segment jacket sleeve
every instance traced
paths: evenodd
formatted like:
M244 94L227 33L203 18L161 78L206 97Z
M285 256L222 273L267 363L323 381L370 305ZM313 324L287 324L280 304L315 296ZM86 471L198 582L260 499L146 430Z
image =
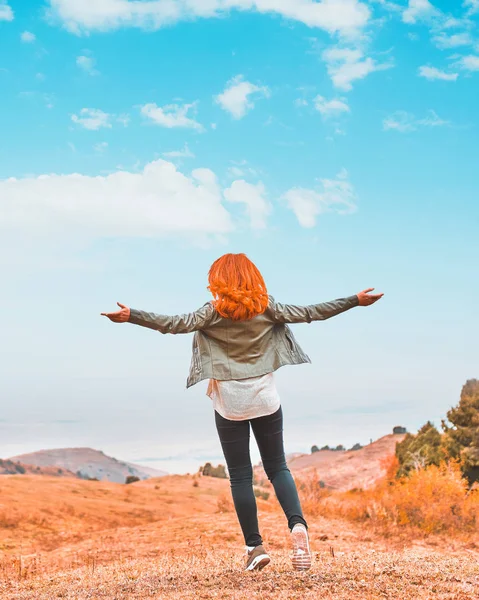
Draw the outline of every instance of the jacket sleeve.
M274 321L281 323L301 323L328 319L359 305L359 299L357 295L353 295L348 297L322 303L304 306L277 303L273 300Z
M164 334L169 333L173 334L194 332L207 326L215 314L215 310L211 302L208 302L199 309L191 313L170 316L152 313L134 309L130 309L130 316L128 322L145 327L156 330Z

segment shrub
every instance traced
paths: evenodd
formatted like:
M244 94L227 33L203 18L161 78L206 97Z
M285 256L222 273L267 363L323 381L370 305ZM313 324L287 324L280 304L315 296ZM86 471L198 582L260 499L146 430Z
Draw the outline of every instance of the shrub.
M140 481L140 478L136 476L132 475L128 475L125 480L125 484L131 484Z
M269 499L270 493L267 491L265 491L257 487L254 487L253 489L255 497L267 500Z
M199 472L204 476L208 476L213 477L222 478L226 479L227 477L226 470L224 465L220 464L216 467L213 467L211 463L207 462L203 467L200 467Z
M234 506L231 497L225 494L221 494L218 498L217 503L217 511L215 512L221 513L232 512L234 508Z
M409 476L394 480L394 465L392 460L390 471L377 486L369 490L355 490L332 494L318 488L317 481L311 475L297 484L305 509L312 514L319 514L345 518L356 521L366 521L378 527L386 528L415 529L427 534L438 533L456 534L463 532L476 533L479 526L479 488L477 484L470 490L467 482L461 475L461 468L458 462L442 463L438 466L434 465L411 472Z
M355 443L350 449L350 451L356 451L361 449L364 447L359 443Z
M415 470L431 465L439 465L445 454L441 450L441 435L432 423L428 421L423 427L421 427L416 435L408 433L402 442L396 444L396 453L399 463L398 476L404 476Z
M319 477L317 470L310 470L299 478L294 478L300 495L303 508L306 512L315 516L321 514L322 506L324 499L330 496L331 492L327 490L325 484Z

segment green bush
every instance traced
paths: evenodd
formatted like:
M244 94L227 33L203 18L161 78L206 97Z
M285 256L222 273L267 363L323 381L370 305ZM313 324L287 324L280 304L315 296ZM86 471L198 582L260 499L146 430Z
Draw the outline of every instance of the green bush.
M399 463L399 468L396 476L401 477L408 474L413 471L432 465L438 466L444 456L441 450L441 435L432 423L428 421L415 435L407 433L403 441L396 445L396 453Z

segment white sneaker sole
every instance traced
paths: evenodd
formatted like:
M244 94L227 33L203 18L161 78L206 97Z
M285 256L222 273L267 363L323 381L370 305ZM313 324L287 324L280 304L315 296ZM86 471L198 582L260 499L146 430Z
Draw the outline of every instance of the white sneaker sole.
M303 528L295 527L291 533L293 548L293 553L291 559L294 570L303 571L311 569L312 560L307 530Z
M261 554L254 558L250 565L245 569L246 571L259 570L263 569L266 565L270 563L270 557L266 554Z

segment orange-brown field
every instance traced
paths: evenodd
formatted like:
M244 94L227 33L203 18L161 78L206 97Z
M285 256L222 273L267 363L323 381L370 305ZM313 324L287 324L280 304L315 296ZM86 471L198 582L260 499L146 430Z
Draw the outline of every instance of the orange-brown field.
M0 477L0 597L7 600L96 599L170 598L177 600L201 598L281 600L300 599L389 599L400 600L437 599L471 600L479 598L479 549L474 534L461 538L384 533L368 524L310 515L311 542L315 561L311 572L301 573L292 572L289 561L289 540L284 518L274 498L258 501L262 532L273 562L260 573L243 573L243 543L229 496L229 481L206 477L170 476L129 485L29 475L8 475Z

